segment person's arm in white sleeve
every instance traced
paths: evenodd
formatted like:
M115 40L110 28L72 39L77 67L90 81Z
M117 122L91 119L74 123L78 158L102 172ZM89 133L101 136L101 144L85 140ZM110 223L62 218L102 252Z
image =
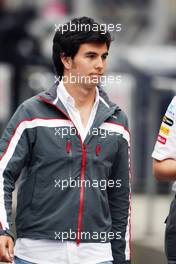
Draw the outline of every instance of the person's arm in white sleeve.
M153 159L153 173L156 179L160 181L175 181L176 179L176 160L170 159L168 159L160 161L159 160Z
M176 179L176 97L174 97L172 101L168 107L162 122L159 132L156 144L155 145L154 150L152 154L153 160L153 173L157 180L164 181L175 181Z

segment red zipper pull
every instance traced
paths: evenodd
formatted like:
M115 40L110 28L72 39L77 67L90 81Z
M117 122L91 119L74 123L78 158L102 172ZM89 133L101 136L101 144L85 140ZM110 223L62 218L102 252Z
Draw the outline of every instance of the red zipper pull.
M98 144L96 146L96 156L98 156L100 152L101 148L101 146L102 145Z
M71 149L71 140L69 140L68 139L66 148L68 155L70 153Z
M88 144L84 145L83 144L84 147L85 152L86 151L88 146Z

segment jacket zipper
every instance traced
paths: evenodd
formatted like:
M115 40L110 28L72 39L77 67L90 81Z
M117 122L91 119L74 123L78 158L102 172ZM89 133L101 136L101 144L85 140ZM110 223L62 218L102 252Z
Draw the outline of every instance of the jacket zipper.
M80 243L81 238L80 237L81 232L82 218L83 213L84 197L84 180L85 174L86 156L86 147L83 143L81 137L78 132L78 134L80 141L82 149L82 158L81 175L81 182L80 197L80 201L78 215L78 224L76 238L76 242L78 246ZM78 131L74 123L68 115L60 108L52 103L52 102L45 98L41 96L39 96L40 99L49 104L55 107L63 113L72 123L76 129L77 133Z
M80 201L78 217L78 226L76 240L77 245L81 244L80 243L81 226L82 222L83 209L84 195L84 180L85 172L86 156L86 148L83 143L82 146L82 152L83 156L82 161L81 178L81 182L80 197Z

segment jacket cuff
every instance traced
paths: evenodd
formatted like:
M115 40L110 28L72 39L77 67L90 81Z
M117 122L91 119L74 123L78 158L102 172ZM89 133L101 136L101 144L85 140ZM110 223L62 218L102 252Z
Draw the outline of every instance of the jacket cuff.
M0 230L0 235L4 235L9 236L14 240L12 241L15 241L15 237L12 231L8 229L5 230L1 229Z

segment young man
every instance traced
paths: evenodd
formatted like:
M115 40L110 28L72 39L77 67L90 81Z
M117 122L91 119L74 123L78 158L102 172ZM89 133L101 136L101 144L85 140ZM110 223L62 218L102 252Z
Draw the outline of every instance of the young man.
M176 181L176 97L174 97L167 110L163 119L160 129L156 144L152 155L153 159L153 171L156 178L161 181ZM176 252L175 248L176 242L176 201L175 196L170 207L170 211L168 216L166 220L165 243L165 250L168 261L168 264L176 264ZM175 184L173 184L173 189L175 192Z
M129 162L129 134L126 116L117 105L111 102L98 84L106 68L106 61L111 41L111 35L92 19L83 17L71 21L57 29L53 42L53 59L58 77L59 83L50 89L24 102L18 109L10 121L0 141L0 220L1 224L0 253L1 261L12 261L13 255L16 264L29 263L52 264L56 263L89 264L105 263L130 264L130 203ZM15 254L13 254L11 195L16 181L21 172L20 183L18 194L16 224L17 239L15 247Z

